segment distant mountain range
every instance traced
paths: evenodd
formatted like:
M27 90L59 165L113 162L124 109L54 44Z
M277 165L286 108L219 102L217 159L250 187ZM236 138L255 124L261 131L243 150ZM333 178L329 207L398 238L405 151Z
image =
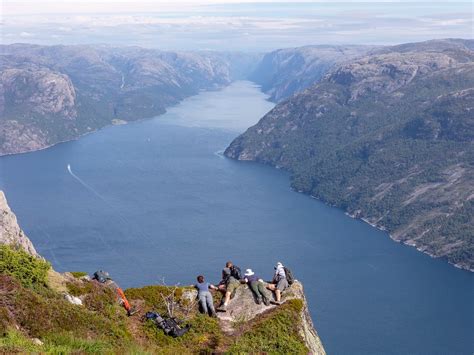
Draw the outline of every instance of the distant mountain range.
M307 88L324 77L327 72L336 65L344 62L348 62L358 57L362 56L378 47L356 45L352 46L342 46L316 45L294 48L281 49L266 54L262 59L254 71L250 76L251 80L261 85L263 91L269 94L272 101L279 102L300 91Z
M211 90L227 85L233 80L247 75L260 59L260 55L206 52L166 52L135 47L123 48L114 48L106 46L43 46L22 44L0 46L0 155L37 150L59 142L72 139L110 124L152 117L164 113L166 108L201 90Z
M420 250L437 257L444 257L459 267L474 271L474 40L439 40L373 49L365 55L333 66L320 80L301 92L281 102L255 125L233 141L224 154L235 159L257 161L286 169L292 173L292 185L294 189L314 196L378 227L389 231L393 239L415 246Z

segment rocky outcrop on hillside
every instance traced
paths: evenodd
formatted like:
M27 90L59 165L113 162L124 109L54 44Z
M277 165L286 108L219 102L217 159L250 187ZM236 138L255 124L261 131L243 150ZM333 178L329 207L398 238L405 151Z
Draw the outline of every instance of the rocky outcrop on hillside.
M238 324L246 324L269 314L278 309L279 306L272 305L266 306L263 304L256 304L254 297L250 289L245 285L238 287L232 300L224 313L218 311L218 316L222 327L226 333L232 335L239 332ZM300 311L300 334L304 341L310 353L315 355L319 354L324 355L325 351L320 339L313 325L306 301L303 289L303 285L296 280L282 295L282 301L298 300L302 301L303 306Z
M39 256L38 255L32 243L19 226L15 214L11 210L7 203L4 193L0 190L0 244L5 244L13 246L15 248L20 248L24 250L30 254L35 256Z
M0 155L18 153L40 149L62 141L73 139L117 121L131 121L155 116L164 113L166 108L202 90L211 90L227 85L233 80L246 75L256 64L260 56L235 53L193 52L166 52L135 47L131 48L115 48L104 46L43 46L23 44L0 46Z
M376 48L369 46L340 46L318 45L295 48L280 49L269 53L265 55L251 76L251 79L262 86L262 90L268 93L272 101L280 102L298 92L303 90L319 81L332 68L337 64L359 57Z
M363 219L375 226L389 231L393 239L401 241L433 256L446 258L458 267L474 270L474 146L473 140L474 130L474 62L473 41L455 40L441 40L390 47L333 68L320 82L278 105L257 124L235 140L225 152L226 156L241 160L253 160L284 168L293 173L292 186L297 190L307 193L346 210L352 216Z

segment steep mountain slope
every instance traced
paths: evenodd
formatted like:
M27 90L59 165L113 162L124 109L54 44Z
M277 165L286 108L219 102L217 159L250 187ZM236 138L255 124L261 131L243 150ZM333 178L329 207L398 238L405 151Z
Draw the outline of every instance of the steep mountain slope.
M319 81L334 65L359 57L376 48L368 46L341 46L317 45L315 46L309 46L276 50L265 55L251 76L251 79L262 86L262 90L268 93L272 101L279 102L295 93L303 90Z
M0 155L23 152L43 148L61 141L68 140L115 122L135 120L154 116L163 113L167 107L202 90L216 89L247 73L258 60L259 56L234 53L192 52L166 52L137 48L114 48L103 46L43 46L20 44L0 47Z
M228 157L243 160L253 160L285 168L293 173L292 186L297 190L310 194L390 232L392 237L437 257L443 257L463 268L474 270L474 112L474 62L473 41L446 40L396 46L384 49L370 55L336 67L317 84L278 105L257 124L235 140L225 152Z

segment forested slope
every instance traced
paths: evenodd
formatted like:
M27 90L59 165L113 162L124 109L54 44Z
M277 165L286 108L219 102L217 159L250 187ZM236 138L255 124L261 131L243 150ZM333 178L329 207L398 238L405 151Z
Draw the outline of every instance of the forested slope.
M241 160L252 160L281 167L292 172L292 186L297 190L310 194L390 232L394 239L402 241L434 256L443 257L463 268L474 270L474 142L474 62L473 41L441 40L390 47L336 67L317 84L279 104L258 123L232 142L225 153L229 157Z

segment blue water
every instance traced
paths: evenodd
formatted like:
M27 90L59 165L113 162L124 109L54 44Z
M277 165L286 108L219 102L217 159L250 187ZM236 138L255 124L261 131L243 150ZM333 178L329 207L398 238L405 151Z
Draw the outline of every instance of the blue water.
M191 284L200 272L214 282L218 281L220 270L227 260L232 260L243 269L250 267L265 278L271 278L273 265L277 260L286 263L304 284L314 322L329 354L472 354L474 350L473 311L473 275L390 240L386 234L347 216L341 211L290 190L288 175L282 171L253 163L229 160L220 153L238 133L254 123L273 106L258 89L249 82L239 82L222 91L204 93L184 101L162 117L122 126L110 127L80 139L37 152L0 158L0 188L4 190L21 224L40 252L60 271L77 270L92 272L100 268L107 270L124 288L162 282ZM69 163L74 176L66 169Z

